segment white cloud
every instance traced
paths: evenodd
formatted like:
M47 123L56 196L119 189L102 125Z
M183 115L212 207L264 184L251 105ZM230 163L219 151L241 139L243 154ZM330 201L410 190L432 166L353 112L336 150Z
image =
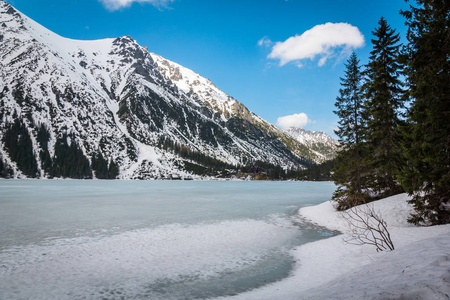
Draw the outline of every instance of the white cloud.
M291 127L295 127L302 128L308 124L309 123L313 123L308 117L305 113L300 113L296 114L280 117L277 120L277 126L278 126L283 129L286 129Z
M148 3L158 8L159 9L163 8L167 8L169 4L176 0L100 0L103 4L108 10L115 10L126 7L130 6L133 2L144 3Z
M257 46L261 46L270 47L274 44L273 43L267 36L265 36L259 40L257 44L259 45Z
M301 35L296 35L283 42L276 42L267 58L280 59L280 65L282 66L292 61L297 61L297 66L301 67L303 64L299 63L298 60L308 59L312 60L317 56L319 56L318 66L322 66L332 57L337 56L341 58L349 53L351 49L355 49L364 46L364 37L361 33L358 28L347 23L328 23L317 25L311 29L306 31Z

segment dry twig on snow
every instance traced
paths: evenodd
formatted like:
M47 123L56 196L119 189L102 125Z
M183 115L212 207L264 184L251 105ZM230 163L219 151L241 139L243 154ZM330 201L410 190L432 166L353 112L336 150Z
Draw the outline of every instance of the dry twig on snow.
M351 244L360 245L366 244L375 246L377 251L394 250L394 245L391 239L386 223L379 212L375 211L373 205L362 205L353 207L343 212L342 215L348 226L349 232L348 236L344 237L344 242Z

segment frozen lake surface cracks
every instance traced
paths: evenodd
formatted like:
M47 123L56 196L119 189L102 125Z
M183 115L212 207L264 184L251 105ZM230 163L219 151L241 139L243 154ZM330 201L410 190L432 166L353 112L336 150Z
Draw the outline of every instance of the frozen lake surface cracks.
M324 238L333 234L301 221L296 213L300 207L319 204L330 199L334 184L327 182L252 182L230 181L102 181L55 180L0 180L0 299L15 299L201 299L238 294L287 277L295 264L289 251L299 245Z

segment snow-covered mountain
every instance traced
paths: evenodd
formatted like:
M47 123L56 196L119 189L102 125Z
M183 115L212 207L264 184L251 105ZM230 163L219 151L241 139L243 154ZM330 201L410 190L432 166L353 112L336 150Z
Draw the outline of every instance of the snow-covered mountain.
M316 154L315 162L322 162L334 158L338 149L338 141L333 138L327 134L321 131L310 131L300 128L292 127L284 130L289 134L295 138L299 142L307 147Z
M0 175L18 177L65 177L88 178L94 177L147 178L188 177L260 161L288 168L300 168L312 161L319 161L321 156L276 127L248 110L245 106L217 88L213 83L190 70L150 52L128 36L92 41L81 41L64 38L48 30L22 14L5 1L0 1Z

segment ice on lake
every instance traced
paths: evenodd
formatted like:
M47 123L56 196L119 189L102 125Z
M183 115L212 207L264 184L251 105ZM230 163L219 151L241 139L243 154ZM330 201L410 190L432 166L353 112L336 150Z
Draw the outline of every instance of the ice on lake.
M328 182L254 182L216 181L114 181L43 180L0 180L0 299L203 299L218 296L237 294L287 277L295 262L288 252L296 246L325 237L329 233L302 222L295 214L299 207L328 201L335 186Z

